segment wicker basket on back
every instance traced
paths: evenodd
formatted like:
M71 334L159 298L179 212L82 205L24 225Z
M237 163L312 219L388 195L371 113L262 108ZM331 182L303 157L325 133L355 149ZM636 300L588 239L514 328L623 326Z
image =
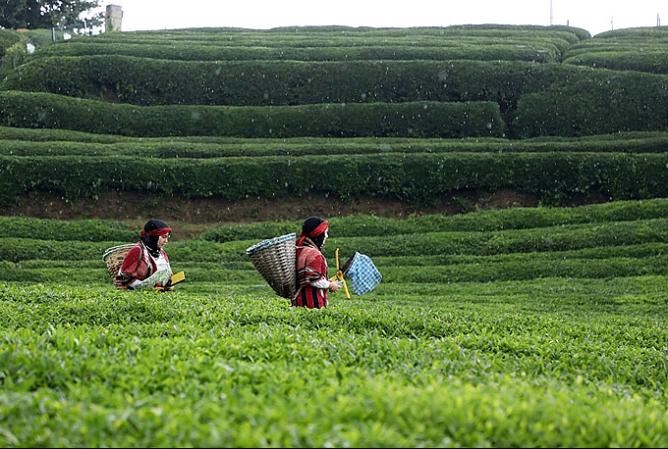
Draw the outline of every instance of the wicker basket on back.
M124 259L130 249L136 245L136 242L131 244L125 244L109 248L105 251L102 257L106 265L108 273L112 280L116 277L122 265Z
M291 233L281 236L264 240L246 249L246 253L250 258L254 266L277 294L282 297L292 299L296 293L296 274L295 263L296 265L295 253L296 249L295 245L296 233Z

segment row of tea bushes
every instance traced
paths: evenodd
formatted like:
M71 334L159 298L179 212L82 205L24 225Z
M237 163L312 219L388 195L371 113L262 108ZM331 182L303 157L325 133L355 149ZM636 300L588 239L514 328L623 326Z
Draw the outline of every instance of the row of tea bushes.
M429 232L463 232L467 231L488 232L516 229L555 227L569 225L646 220L668 217L668 199L652 199L641 201L621 201L570 208L539 207L535 208L514 208L507 210L487 210L454 215L432 214L401 218L392 218L369 215L358 215L343 217L333 217L329 219L332 233L336 238L351 237L376 237ZM0 238L16 238L59 241L131 241L137 237L138 231L119 221L92 219L70 221L27 217L0 217ZM213 241L222 243L239 240L259 240L293 232L298 233L301 225L300 220L227 224L213 227L199 233L198 239ZM175 229L174 234L178 240L179 231Z
M226 105L253 106L298 104L427 101L495 101L504 112L513 109L518 100L529 94L540 94L559 82L578 90L573 92L588 101L614 93L618 96L626 94L618 85L608 86L613 81L633 89L629 94L637 95L646 103L658 102L665 87L667 77L612 71L595 71L570 65L493 61L381 61L304 63L295 61L183 62L116 56L87 56L83 57L56 57L37 59L25 64L9 75L1 84L2 89L54 93L77 97L143 105L173 104Z
M346 136L419 137L468 137L493 136L530 137L547 135L578 136L627 131L664 131L668 122L668 76L634 72L585 69L576 67L536 65L531 78L517 86L508 79L484 71L469 79L480 81L460 85L452 78L449 93L433 71L432 89L421 83L406 91L395 90L402 84L389 83L387 93L373 92L373 84L343 93L332 91L310 91L306 83L290 92L305 92L307 96L296 99L306 103L324 98L336 100L362 98L364 102L323 103L288 106L225 106L191 105L138 106L77 98L40 92L0 91L0 124L4 126L35 128L63 128L88 132L140 136L206 135L248 137ZM458 101L395 101L416 98L455 99L459 89L468 93ZM484 79L508 82L509 89L491 89ZM245 91L252 97L251 104L266 96L267 89ZM72 95L79 91L65 83L62 89ZM171 81L163 86L162 91L177 91ZM375 96L390 102L365 102ZM517 66L507 74L521 74L521 67ZM462 77L466 72L466 64L458 65ZM264 104L275 100L273 95L267 95ZM291 103L286 96L275 101ZM93 91L81 95L95 95Z
M436 139L402 138L326 138L254 139L193 137L173 138L137 138L43 129L25 129L0 127L0 156L73 156L88 157L131 156L139 155L143 158L185 158L202 159L232 157L343 155L386 155L392 153L533 153L561 152L632 153L663 153L668 145L668 132L635 132L562 139L531 138L520 140L512 140L492 138Z
M571 43L591 37L585 30L567 27L510 27L498 25L472 27L359 29L323 27L297 27L289 29L255 30L226 29L176 30L160 32L108 33L98 36L80 38L39 49L38 55L72 55L118 54L164 59L209 60L277 59L307 60L376 59L481 59L485 60L504 59L556 62Z
M621 201L570 208L553 208L549 207L529 208L512 208L508 210L492 210L453 215L434 215L430 214L416 217L394 218L370 216L333 217L329 219L331 233L337 237L387 236L428 232L461 231L472 231L485 232L515 229L536 228L579 224L632 221L668 217L668 199L653 199L641 201ZM243 224L226 224L202 232L199 238L212 241L223 242L241 240L263 239L299 231L301 223L297 221L269 221Z
M605 32L597 35L592 39L575 44L568 48L564 55L564 63L571 64L619 70L630 70L663 74L668 74L668 60L665 56L668 51L668 27L641 28L632 28Z
M523 95L542 91L558 80L587 80L592 70L567 65L498 61L386 61L325 62L277 61L180 61L140 58L114 55L106 56L93 55L77 57L47 57L31 60L9 75L0 85L3 90L43 91L77 97L143 105L174 104L191 104L210 105L221 104L246 106L327 103L425 101L495 101L506 111ZM615 73L630 83L639 84L636 75ZM651 93L652 85L648 83L645 88Z
M668 125L668 110L665 106L668 102L668 76L636 72L621 72L598 69L592 71L588 77L574 80L565 79L552 83L544 92L528 94L519 99L516 111L510 126L515 137L530 137L546 135L577 136L635 130L665 130Z
M668 260L665 256L666 244L652 254L645 254L640 257L631 257L624 254L614 257L601 257L591 260L587 258L563 258L559 252L533 254L509 255L503 258L489 256L470 263L458 262L445 265L437 264L414 266L403 265L401 260L381 258L374 258L374 262L382 267L383 282L389 284L418 283L495 282L561 277L577 279L584 278L591 279L655 275L668 275ZM52 260L44 261L37 267L32 263L12 263L0 260L0 282L18 282L75 284L111 284L111 279L108 275L100 258L82 265L77 263L65 264ZM244 284L249 286L258 284L258 273L248 261L243 267L230 267L217 263L205 262L193 263L179 261L175 266L187 273L188 280L195 283Z
M54 94L13 91L0 91L0 122L5 126L32 128L60 128L100 133L147 137L152 136L193 136L204 135L250 137L334 136L339 137L373 136L402 137L441 137L502 136L504 127L497 103L488 102L443 103L439 102L320 104L293 106L261 107L188 105L180 106L136 106L73 98Z
M393 256L374 256L372 261L383 268L404 268L413 270L419 267L440 267L461 265L510 264L525 262L528 257L535 261L554 263L558 261L571 261L576 262L584 260L600 261L614 259L654 259L663 256L668 247L668 243L647 241L633 244L621 244L610 246L597 246L568 250L553 250L484 255L472 254L405 255ZM61 258L57 259L33 259L13 261L5 260L1 262L6 269L44 270L48 269L61 270L65 268L78 271L83 269L103 271L100 257L71 260ZM176 246L181 246L180 255L187 258L178 262L179 269L187 270L196 269L203 273L208 270L230 273L237 271L256 271L249 258L237 258L237 254L225 253L221 261L197 261L187 260L190 253L185 251L182 242ZM332 269L336 266L332 247L328 244L325 253L332 259ZM347 256L353 253L347 248L343 247L339 250ZM171 254L173 242L170 242L168 249ZM238 276L246 276L243 272ZM214 252L219 248L214 247Z
M470 101L495 101L504 113L513 110L518 100L529 94L539 94L562 82L578 90L573 92L589 101L609 95L612 90L619 96L626 93L617 86L607 86L612 80L635 89L629 94L638 95L648 104L657 101L665 87L667 77L612 71L596 71L571 65L541 64L501 61L381 61L304 63L295 61L184 62L117 56L86 56L82 57L55 57L33 60L23 65L6 77L0 86L4 90L47 92L75 97L141 105L185 104L251 106L338 103L437 101L453 102Z
M91 144L89 155L106 155L105 148L112 149L110 154L127 155L123 148L130 148L130 154L141 153L147 157L179 157L178 151L190 148L190 157L260 156L265 155L309 154L316 151L320 154L351 154L373 152L448 152L452 151L471 152L546 152L559 151L582 152L608 152L649 153L665 151L668 140L668 131L634 131L575 137L545 136L516 140L501 138L424 139L412 138L315 138L309 137L287 138L245 138L218 136L133 137L110 134L100 134L62 129L36 128L24 128L0 126L0 152L4 155L43 155L49 152L49 144L53 155L86 155L86 150L79 144ZM29 149L33 144L34 152Z
M579 195L604 194L616 200L668 197L668 154L580 153L483 153L401 154L369 155L234 157L205 159L109 157L50 156L34 157L0 156L0 190L3 202L12 202L19 195L35 191L58 193L69 199L90 198L111 191L158 193L181 195L192 198L213 197L235 200L251 197L277 199L309 193L345 198L368 195L380 198L394 198L426 205L441 195L468 190L493 191L504 188L535 195L546 203L556 203ZM312 167L327 166L330 174L326 177Z
M637 48L631 47L626 51L622 49L608 52L601 51L589 52L576 56L569 56L563 63L585 66L618 70L629 70L661 74L668 74L668 62L665 56L668 51L668 43L665 48L654 50L645 50L639 53Z
M339 247L344 249L344 256L351 256L353 250L376 257L387 256L398 257L413 256L474 255L484 256L513 253L525 253L574 250L586 248L636 245L646 243L668 243L667 217L643 220L584 223L533 228L485 231L435 231L412 234L401 234L343 237L332 236L329 248ZM97 241L93 242L80 240L66 241L8 237L0 239L0 260L15 262L36 259L71 260L100 260L105 249L121 243L127 243L137 240ZM244 250L260 239L230 241L223 243L201 240L176 241L170 244L170 258L184 262L211 262L224 263L232 261L249 261Z
M215 44L256 46L261 43L268 46L276 45L309 46L331 45L329 42L374 43L378 45L388 43L420 44L424 42L431 42L433 46L439 44L450 45L454 42L469 41L508 41L526 43L534 41L548 41L560 46L573 44L580 40L592 38L589 32L580 28L557 25L552 26L489 24L479 25L455 25L444 27L409 27L393 28L389 27L303 26L277 27L265 30L222 27L192 28L152 31L137 31L118 33L107 33L96 36L92 42L103 44L107 42L124 43L147 43L166 40L176 44L183 41Z
M187 32L177 31L164 31L158 35L152 32L129 32L99 35L92 39L74 39L73 43L106 46L114 46L132 44L155 45L160 46L168 43L174 47L195 45L202 46L230 48L239 47L249 47L303 49L332 48L404 47L413 46L418 50L428 47L448 49L489 44L492 40L496 45L535 46L549 48L554 51L563 52L579 40L569 33L547 34L537 33L532 36L512 33L493 36L463 35L444 35L423 34L419 30L412 34L375 36L358 33L328 33L324 32L312 33L268 34L262 30L241 33L209 32ZM68 52L67 47L59 47L59 51L55 49L42 51L37 56L64 55L58 51Z
M117 240L121 241L136 238L138 232L129 229L127 225L119 221L92 219L68 221L53 219L44 219L29 217L20 217L0 217L0 238L12 237L17 238L27 238L37 240L45 240L66 241L71 240L84 241Z
M142 120L125 121L116 110L106 112L94 120L84 120L80 108L97 113L100 107L93 104L72 104L61 98L30 100L14 96L4 99L3 125L32 127L64 127L95 132L137 135L229 135L258 137L271 135L280 137L317 135L438 136L442 137L496 135L522 138L545 135L576 136L634 130L666 130L667 77L631 71L594 70L570 64L538 64L519 61L502 61L498 55L487 61L466 60L454 61L399 61L386 58L351 62L327 60L322 62L269 59L262 61L183 60L179 61L121 56L113 52L117 46L132 46L149 51L160 33L118 34L117 38L110 34L97 39L89 37L46 47L34 58L11 73L2 84L2 89L48 92L83 98L141 105L218 105L263 106L376 103L433 102L495 102L503 119L503 130L488 133L467 121L441 118L442 127L425 129L414 123L386 123L358 131L332 121L332 117L309 114L315 124L290 127L284 123L253 126L253 121L265 121L261 117L241 115L232 129L223 129L186 118L177 112L167 113L168 131L153 119L150 110L142 110ZM199 45L207 51L225 48L231 51L251 51L253 41L281 37L281 33L230 31L227 37L211 32L215 42ZM498 29L481 27L473 30L458 28L452 38L461 44L484 43L499 33ZM555 39L557 52L565 51L564 42L582 46L597 39L585 39L575 34L565 41L564 30L549 29L539 39ZM207 32L165 32L164 39L178 35L185 38L168 47L175 50L206 38ZM398 39L412 39L408 30L393 30L384 50L395 51L400 59ZM76 49L78 45L92 47L84 56L47 56L58 49ZM375 32L360 31L337 36L341 45L347 39L373 39ZM303 44L310 37L326 37L333 32L325 30L302 30ZM529 30L507 29L509 42L524 38ZM416 38L438 38L438 30L413 30ZM194 116L220 122L222 118L199 111L190 111ZM48 112L56 109L58 117L74 117L67 124L53 120ZM237 38L235 47L220 47L215 43ZM485 124L494 128L496 117L488 118ZM293 124L305 118L294 116L286 120ZM440 47L426 46L419 49L436 52ZM25 108L39 111L38 115L30 117ZM291 34L287 41L299 42L299 36ZM343 47L327 47L337 52L347 52ZM309 47L309 51L325 51L325 47ZM465 36L467 30L485 34ZM296 51L306 51L306 47L290 47ZM352 50L361 51L365 47L355 46ZM281 48L265 48L272 53ZM381 31L379 41L387 38ZM146 126L133 130L144 121Z
M46 56L119 55L158 59L198 61L236 61L265 60L276 61L285 60L310 62L317 61L409 60L450 60L454 59L530 61L535 62L557 62L561 56L553 45L543 45L491 44L482 42L477 45L471 43L450 47L400 45L388 46L278 47L225 46L194 44L181 44L177 46L171 43L134 44L130 43L108 44L102 45L82 41L70 43L66 46L48 46L37 56Z

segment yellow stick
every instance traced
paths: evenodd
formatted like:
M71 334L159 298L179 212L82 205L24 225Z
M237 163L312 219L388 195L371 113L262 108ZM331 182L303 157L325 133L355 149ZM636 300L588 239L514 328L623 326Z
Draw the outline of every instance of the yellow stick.
M337 269L336 275L331 278L330 277L330 281L338 280L342 282L343 287L346 298L350 300L350 295L347 286L343 273L340 269L339 248L337 248L335 252L336 264L336 271Z

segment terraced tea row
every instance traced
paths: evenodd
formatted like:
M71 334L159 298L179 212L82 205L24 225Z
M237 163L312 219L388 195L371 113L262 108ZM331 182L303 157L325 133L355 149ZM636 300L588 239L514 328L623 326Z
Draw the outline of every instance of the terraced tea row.
M664 57L668 49L668 27L654 27L616 30L599 34L593 39L577 43L568 48L564 56L564 63L620 70L631 70L664 74L668 74L668 60Z
M0 156L90 156L94 157L127 156L146 158L193 158L285 156L342 155L378 155L394 153L528 153L551 152L642 153L663 153L668 145L668 132L636 132L591 136L584 138L538 138L518 140L511 140L493 138L437 139L399 138L294 138L287 139L185 137L153 138L137 138L64 131L60 134L40 130L0 127Z
M537 196L542 202L555 204L580 195L601 194L616 200L668 196L668 155L664 153L641 154L623 153L476 153L408 154L300 156L235 157L202 159L168 158L50 156L36 157L0 156L0 200L6 204L29 192L52 192L69 199L94 199L108 191L179 195L188 198L214 197L235 200L251 197L262 199L279 199L312 193L326 197L347 198L361 196L399 199L425 205L441 196L467 190L493 191L506 188ZM325 177L312 167L327 166L329 175ZM60 169L64 166L68 167L67 173Z

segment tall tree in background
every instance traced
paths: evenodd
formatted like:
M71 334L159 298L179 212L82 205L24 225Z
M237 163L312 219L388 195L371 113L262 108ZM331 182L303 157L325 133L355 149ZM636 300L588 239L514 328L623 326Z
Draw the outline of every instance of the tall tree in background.
M39 28L66 27L83 28L83 20L79 18L81 14L97 8L100 0L0 0L0 26L6 28L23 28L35 29ZM101 25L103 13L99 13L87 18L87 26Z
M7 28L19 28L27 26L27 0L8 0L0 2L0 26Z

